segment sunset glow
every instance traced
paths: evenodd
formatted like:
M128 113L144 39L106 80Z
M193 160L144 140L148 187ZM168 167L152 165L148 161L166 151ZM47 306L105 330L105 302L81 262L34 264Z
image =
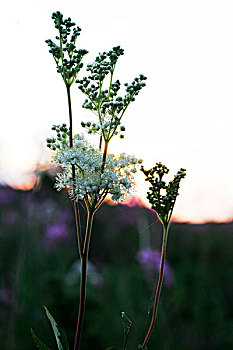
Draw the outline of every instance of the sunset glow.
M46 148L45 138L51 135L51 124L68 122L66 94L61 78L56 72L55 66L44 41L55 36L51 15L53 11L60 10L66 17L70 16L83 30L77 42L80 47L90 51L85 60L85 64L92 61L98 53L119 44L125 49L125 55L120 59L115 78L126 83L142 72L148 77L147 85L126 113L123 124L126 128L124 140L115 139L110 145L110 152L115 153L127 152L143 159L146 168L153 167L156 162L161 161L171 169L173 175L181 167L187 168L187 176L183 183L175 208L173 220L193 222L220 221L231 221L233 217L233 172L232 155L233 106L232 102L233 90L233 51L232 40L233 24L232 17L233 5L231 1L217 2L207 0L191 3L184 0L160 2L150 0L144 5L139 1L127 1L119 0L113 11L112 5L106 0L100 4L93 1L90 12L90 2L58 1L41 2L25 0L18 2L14 0L4 5L6 10L0 24L3 35L3 46L6 54L0 57L1 67L14 67L15 70L3 69L2 76L1 107L2 123L0 133L0 178L3 183L7 183L15 188L26 190L34 187L35 179L33 172L37 163L47 165L52 155ZM81 108L84 98L74 84L72 91L74 122L74 132L84 131L80 128L80 121L94 120L94 115ZM137 185L135 194L144 205L148 206L146 198L147 187L142 174L136 176Z

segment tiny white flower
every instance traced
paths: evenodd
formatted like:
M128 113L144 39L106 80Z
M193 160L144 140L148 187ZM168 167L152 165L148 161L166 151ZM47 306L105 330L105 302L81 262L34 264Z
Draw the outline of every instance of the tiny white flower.
M137 160L136 156L130 156L123 153L118 157L117 157L112 154L107 154L106 161L103 174L101 171L103 158L103 154L100 150L95 148L81 135L76 134L74 137L73 147L69 149L69 142L59 145L61 146L54 159L55 163L63 168L63 173L58 175L56 179L56 186L57 190L68 187L72 187L72 173L71 164L75 165L76 174L75 185L76 197L81 200L87 194L92 198L100 198L104 192L106 196L106 190L111 195L112 199L117 201L123 198L127 194L134 184L134 179L132 174L137 171L137 165L141 164L142 160Z

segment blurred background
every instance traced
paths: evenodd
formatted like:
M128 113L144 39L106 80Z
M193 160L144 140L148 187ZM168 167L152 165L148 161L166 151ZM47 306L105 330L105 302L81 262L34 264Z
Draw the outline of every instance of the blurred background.
M53 40L56 34L51 16L52 12L60 10L66 19L69 15L82 29L77 45L90 51L83 63L92 62L99 52L110 50L113 46L120 45L125 49L125 55L119 60L115 78L130 83L140 72L148 77L147 85L129 108L124 123L126 128L125 139L113 141L110 145L110 153L126 152L143 159L146 170L160 160L170 168L173 175L181 166L187 169L187 178L183 181L175 209L169 239L164 282L156 327L149 345L149 349L178 350L227 350L233 348L233 200L232 130L233 126L233 40L233 5L231 0L161 1L120 0L116 3L108 0L84 2L55 0L13 0L4 3L0 23L2 52L0 62L2 68L1 81L0 176L0 350L22 350L33 349L30 327L54 350L55 345L43 308L44 304L67 332L69 339L73 339L77 314L79 286L79 265L72 206L65 192L56 193L53 187L55 174L50 162L52 154L46 147L45 137L51 136L51 125L67 122L67 104L65 90L61 77L57 74L53 60L44 41L49 38ZM160 254L162 228L154 212L150 211L146 197L147 188L143 175L139 173L134 195L123 205L106 202L97 213L94 225L89 267L87 306L82 350L102 350L114 345L114 349L122 348L124 334L121 313L125 312L133 323L128 348L134 350L142 340L149 323ZM80 121L93 120L93 116L81 108L84 98L74 83L72 96L75 132L80 132Z
M0 187L1 242L0 247L0 350L17 350L34 349L30 332L31 326L38 336L51 348L55 349L52 332L42 306L46 305L57 321L67 333L70 340L73 340L77 314L79 289L79 264L75 233L72 204L65 192L56 193L53 187L54 173L44 171L37 180L37 187L29 191L21 191L6 187ZM162 229L154 211L147 208L134 198L125 205L111 205L105 202L97 213L94 223L88 271L88 288L86 312L81 350L89 349L102 350L112 346L116 349L123 349L124 333L121 314L124 311L133 323L127 349L136 349L138 344L142 341L150 320L159 264ZM195 224L173 222L171 226L169 238L164 281L159 308L157 323L149 344L149 349L184 350L208 350L231 349L233 345L233 301L232 297L233 283L233 223L217 223ZM82 209L82 217L84 221L85 213Z

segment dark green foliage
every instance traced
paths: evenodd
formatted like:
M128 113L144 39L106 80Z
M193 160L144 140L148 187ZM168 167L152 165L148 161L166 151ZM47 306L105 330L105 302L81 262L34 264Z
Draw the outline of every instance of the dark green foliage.
M57 344L58 350L64 350L63 345L61 339L61 333L60 329L59 329L57 324L53 317L45 306L44 306L46 313L47 317L49 320L55 337ZM68 350L67 345L68 347L67 341L66 343L66 350Z
M56 341L58 350L69 350L68 340L66 335L64 331L59 328L56 322L53 317L45 306L44 306L47 317L50 322ZM50 350L35 334L33 330L31 330L32 336L36 346L41 350Z
M66 332L72 349L78 308L77 302L79 295L79 277L78 257L71 201L65 192L58 193L54 190L52 177L44 174L42 187L35 191L24 192L7 189L3 197L3 188L0 188L0 214L1 218L0 241L0 350L25 350L34 348L30 328L34 329L38 337L51 349L56 349L56 342L44 314L42 305L47 305L57 322ZM233 303L232 298L233 282L233 223L196 225L173 223L170 228L167 259L174 273L175 283L169 287L165 283L162 290L155 331L150 340L149 349L184 350L208 350L231 349L233 345ZM152 280L145 275L136 258L138 251L145 248L145 241L154 249L160 250L162 229L153 211L142 207L110 206L105 204L96 215L91 246L88 280L86 312L81 350L101 350L111 347L115 350L122 349L124 340L120 313L124 312L133 322L126 349L135 350L142 341L146 330L146 322L150 320L148 313L152 305ZM66 225L67 233L64 233L62 223ZM58 223L61 231L55 226ZM82 217L86 215L83 210Z
M147 195L149 201L153 210L155 210L159 217L165 228L167 228L171 219L172 214L180 185L180 180L186 176L186 169L181 168L174 177L174 179L167 184L163 179L164 175L168 174L169 170L166 166L159 162L152 168L146 171L142 165L141 170L145 174L146 180L150 182L151 186Z
M37 337L32 329L31 330L32 336L35 344L38 349L41 350L52 350L50 349Z

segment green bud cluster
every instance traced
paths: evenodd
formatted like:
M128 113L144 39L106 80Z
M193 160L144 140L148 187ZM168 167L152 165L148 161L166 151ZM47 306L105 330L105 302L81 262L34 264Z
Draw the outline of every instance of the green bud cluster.
M88 134L98 134L98 132L101 136L101 128L99 124L93 122L89 122L89 121L85 123L85 122L82 121L81 124L82 127L87 129L88 130Z
M124 54L124 50L119 46L115 46L117 47L113 47L113 49L108 52L99 53L99 54L96 58L94 63L90 64L87 65L87 71L90 71L90 79L97 82L97 84L101 84L106 76L107 75L111 72L113 73L114 70L117 62L120 56Z
M164 226L168 227L174 207L175 203L177 197L181 179L186 176L186 169L181 168L174 177L174 179L167 184L163 180L163 176L169 172L169 170L166 166L159 162L152 168L146 171L142 165L141 170L146 176L146 181L149 181L152 186L149 188L149 192L147 193L147 197L150 203L153 210L155 210Z
M126 83L124 84L126 87L126 91L127 93L124 100L125 100L125 103L129 103L135 100L135 96L137 96L138 95L140 90L146 85L143 81L147 79L143 74L140 74L139 77L136 77L131 84Z
M82 127L87 129L88 134L97 134L102 135L102 129L105 128L105 129L108 128L110 123L109 122L105 122L101 127L98 123L88 121L88 122L84 123L86 122L82 121L81 124ZM120 132L123 132L125 131L125 127L124 126L120 126ZM120 137L121 139L125 137L124 136L123 134L120 134ZM119 132L117 131L115 132L116 136Z
M49 148L54 151L61 149L62 146L68 146L69 144L69 131L66 124L64 123L61 125L53 125L52 128L53 131L56 131L57 136L56 138L52 137L50 138L46 138L47 146Z
M84 55L88 53L88 51L84 49L77 50L76 46L76 42L77 38L80 34L81 30L75 23L71 21L71 18L63 19L63 15L58 11L52 14L52 19L54 20L55 28L59 31L59 35L55 37L58 42L58 45L50 39L45 41L49 47L49 52L52 54L57 66L57 72L60 73L66 85L70 87L73 83L77 77L78 73L83 66L81 62Z
M126 95L123 97L117 95L121 87L121 84L119 80L113 81L113 74L119 57L124 54L124 50L119 46L117 46L108 52L99 53L94 62L94 63L87 65L87 71L91 73L86 77L76 80L79 88L87 97L82 106L83 108L88 109L98 115L100 129L105 141L109 141L113 136L119 134L120 131L124 131L126 129L120 129L121 119L130 103L135 100L135 97L146 84L144 82L147 78L142 74L135 78L131 84L125 83L126 91ZM104 88L103 84L106 77L110 72L110 79L108 88ZM95 132L95 129L88 129L89 133ZM120 138L124 138L124 135L120 133ZM82 126L84 127L88 126L83 124Z

